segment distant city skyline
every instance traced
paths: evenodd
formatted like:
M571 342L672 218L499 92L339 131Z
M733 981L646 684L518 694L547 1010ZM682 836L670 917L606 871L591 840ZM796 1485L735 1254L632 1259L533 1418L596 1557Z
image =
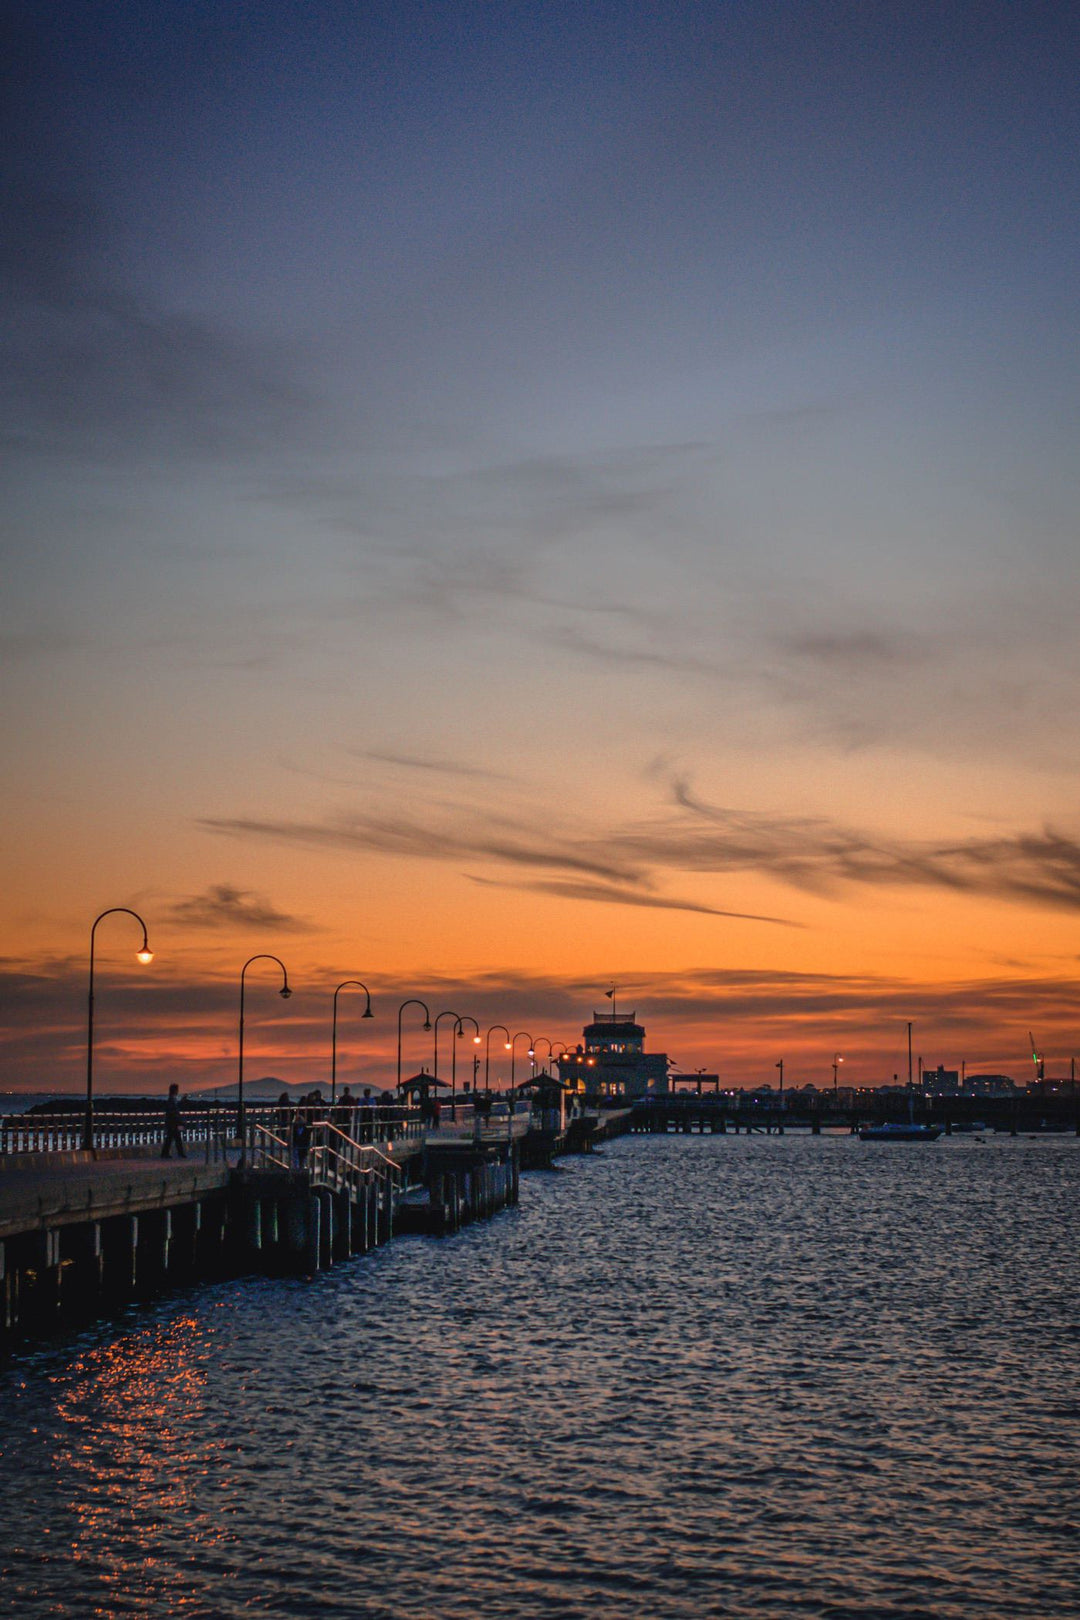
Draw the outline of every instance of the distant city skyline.
M240 966L264 949L285 959L296 994L286 1006L251 978L251 1070L313 1086L326 1071L332 988L352 976L371 986L377 1018L342 1035L350 1081L393 1058L396 1005L409 995L569 1042L614 977L647 1022L651 1046L751 1085L784 1057L793 1084L827 1084L837 1049L856 1084L904 1071L907 1018L925 1062L1030 1076L1029 1030L1057 1074L1080 1047L1077 425L1078 16L1051 2L856 5L850 0L755 0L726 4L323 4L310 14L278 0L251 11L138 0L126 7L14 5L5 16L6 359L2 621L5 877L0 915L1 1089L77 1088L84 1061L88 928L106 906L131 906L147 918L156 961L142 969L121 918L99 933L98 1084L121 1091L230 1082Z

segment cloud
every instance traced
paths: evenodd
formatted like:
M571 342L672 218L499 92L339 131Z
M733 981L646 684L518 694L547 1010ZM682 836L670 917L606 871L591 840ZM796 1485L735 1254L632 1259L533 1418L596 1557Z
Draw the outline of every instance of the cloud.
M322 822L267 821L243 818L213 818L199 822L205 829L236 837L253 837L320 848L371 852L445 861L482 858L501 864L581 872L602 880L631 883L642 881L643 875L637 865L612 859L599 844L542 834L525 824L478 812L455 818L452 824L426 824L388 813L382 815L357 813Z
M778 1052L784 1053L791 1082L827 1077L833 1051L840 1047L848 1061L847 1072L860 1083L881 1084L904 1066L907 1019L916 1021L916 1046L928 1059L1008 1072L1018 1081L1031 1073L1027 1031L1034 1026L1054 1075L1066 1071L1080 1009L1080 983L1075 976L1025 978L1020 974L932 983L855 974L696 967L667 972L615 960L610 971L648 1030L649 1049L676 1052L684 1065L706 1064L740 1085L769 1077ZM96 1044L102 1089L159 1092L172 1078L187 1086L232 1083L235 1063L236 975L200 978L161 959L150 971L108 973ZM395 1056L394 1010L407 994L424 996L433 1011L451 1008L486 1025L499 1022L572 1043L611 980L494 969L462 976L416 967L400 982L365 973L376 1013L352 1057L371 1084L383 1085L392 1074ZM22 963L0 961L0 1001L11 1013L0 1033L0 1088L77 1090L85 1067L85 962ZM293 1000L282 1004L272 992L258 1006L256 1072L272 1072L294 1083L314 1084L324 1079L326 1014L331 988L344 972L323 966L294 981Z
M356 757L415 771L421 771L457 777L504 781L514 780L509 775L486 768L447 760L431 756L414 756L401 754L386 750L368 749L352 751Z
M506 887L529 892L550 894L562 898L694 913L740 920L755 921L789 927L803 927L798 923L778 917L728 910L689 900L646 893L637 890L595 883L566 880L538 880L527 883L507 883L470 874L471 881L489 886Z
M547 892L575 898L698 911L777 922L785 919L737 912L664 896L659 883L668 873L759 874L810 894L832 898L852 889L921 888L1067 910L1080 910L1080 841L1054 829L957 842L936 842L881 838L824 818L784 817L707 804L684 779L675 778L670 789L673 810L648 822L603 828L578 824L550 825L462 804L422 819L375 809L317 821L272 821L253 818L211 818L200 822L206 829L235 837L266 839L332 850L378 853L456 863L475 861L561 875L547 881Z
M718 680L723 673L716 664L688 653L669 650L662 647L638 645L626 646L602 641L576 625L561 622L552 633L553 638L566 649L596 662L629 669L638 668L684 674L706 675Z
M133 447L154 451L171 446L212 456L279 445L294 433L310 402L296 356L284 343L257 340L205 316L173 308L146 290L146 232L131 252L132 224L104 192L108 164L96 162L92 143L99 133L98 89L79 68L63 64L48 31L25 19L9 45L5 85L8 133L2 199L6 227L0 242L0 282L11 313L3 344L5 377L3 433L11 443L34 452L92 452L99 457L126 457Z
M317 931L311 923L280 911L269 902L247 891L225 884L210 886L204 893L173 904L170 920L182 926L210 928L243 927L274 929L285 932L306 933Z
M708 804L696 797L686 782L677 779L672 788L675 804L715 829L703 835L684 828L673 833L668 846L671 856L701 870L756 870L813 893L831 894L845 887L925 887L1011 901L1025 901L1055 909L1080 910L1080 841L1047 827L1041 832L953 842L883 840L823 819L793 819L754 815ZM646 839L644 845L658 851L658 841Z
M835 673L856 674L864 671L883 672L919 664L928 658L930 638L870 631L845 633L827 631L822 633L792 635L779 642L783 649L810 663L818 664Z

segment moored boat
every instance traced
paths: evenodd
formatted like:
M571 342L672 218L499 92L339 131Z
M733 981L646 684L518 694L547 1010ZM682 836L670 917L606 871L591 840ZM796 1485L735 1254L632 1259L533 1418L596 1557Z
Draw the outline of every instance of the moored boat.
M933 1141L942 1133L939 1127L911 1122L886 1122L881 1124L864 1127L859 1132L860 1139L864 1141Z

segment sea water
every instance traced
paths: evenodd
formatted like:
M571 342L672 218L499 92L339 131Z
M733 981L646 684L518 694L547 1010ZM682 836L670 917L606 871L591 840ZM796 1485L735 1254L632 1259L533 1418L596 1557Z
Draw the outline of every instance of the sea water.
M410 1237L312 1279L253 1279L189 1291L18 1356L1 1368L0 1611L23 1617L422 1617L426 1620L836 1616L898 1620L1054 1620L1078 1613L1080 1397L1077 1392L1080 1141L964 1137L911 1145L788 1136L624 1138L554 1171L523 1176L520 1207L446 1239Z

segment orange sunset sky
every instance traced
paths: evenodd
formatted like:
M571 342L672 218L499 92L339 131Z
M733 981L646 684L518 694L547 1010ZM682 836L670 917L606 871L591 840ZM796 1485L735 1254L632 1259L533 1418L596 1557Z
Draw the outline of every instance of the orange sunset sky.
M665 25L632 8L560 8L559 27L439 6L415 33L334 7L324 28L287 9L222 25L201 8L167 8L139 35L94 8L22 26L8 116L18 241L10 247L3 630L2 1090L78 1089L83 1073L90 922L109 905L145 916L156 961L139 968L135 923L115 916L98 930L97 1087L137 1091L233 1081L240 965L261 950L283 958L296 993L283 1004L270 973L248 975L248 1075L326 1082L333 986L356 976L372 989L376 1020L343 1003L339 1079L388 1082L404 997L569 1043L614 981L656 1048L736 1084L827 1082L838 1050L849 1082L879 1084L906 1070L906 1019L924 1061L1031 1077L1029 1029L1055 1075L1080 1048L1077 409L1075 93L1052 15L1032 29L1027 8L955 8L931 31L920 8L674 7ZM410 1030L409 1058L430 1063L429 1039Z

